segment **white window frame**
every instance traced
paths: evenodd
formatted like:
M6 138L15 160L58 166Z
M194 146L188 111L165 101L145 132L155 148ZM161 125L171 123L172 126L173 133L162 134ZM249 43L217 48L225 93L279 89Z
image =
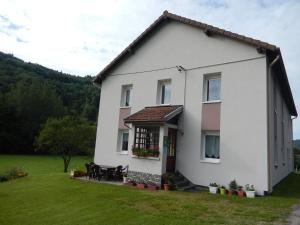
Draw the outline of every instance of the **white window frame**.
M119 142L118 151L116 151L120 154L128 155L129 147L129 130L119 130ZM126 151L122 149L123 145L123 134L126 133L128 134L128 146L127 151Z
M203 86L203 103L216 103L221 102L221 92L222 84L221 77L221 73L214 73L212 74L206 74L204 75ZM208 100L208 88L209 80L220 80L220 99L216 100Z
M120 107L123 108L129 108L131 107L132 97L132 85L123 85L122 87L121 94L121 98ZM126 94L128 90L130 92L129 97L129 105L127 106L125 105L126 101Z
M158 82L157 99L157 105L169 105L171 104L172 94L172 86L171 79L166 79L168 80L159 80ZM162 89L163 85L168 85L170 88L170 101L167 103L162 103Z
M221 146L219 142L219 152L220 158L218 159L210 158L206 158L205 155L205 148L206 136L218 136L220 142L220 132L218 131L205 131L201 136L202 143L201 148L201 157L200 162L216 163L220 163L221 159Z

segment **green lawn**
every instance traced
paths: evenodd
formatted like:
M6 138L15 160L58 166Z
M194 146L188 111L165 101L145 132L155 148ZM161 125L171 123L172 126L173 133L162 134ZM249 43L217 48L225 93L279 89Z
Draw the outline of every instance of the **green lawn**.
M291 205L297 203L300 196L300 175L292 174L277 187L273 195L261 198L251 199L213 195L206 193L192 193L172 192L139 190L131 187L94 183L70 179L67 174L62 173L63 166L62 161L59 157L51 156L18 156L0 155L0 172L12 166L21 166L29 173L27 177L0 183L0 225L7 225L54 225L58 224L62 225L117 224L135 224L139 225L170 224L271 224L285 217ZM72 158L70 168L81 166L90 159L82 157Z

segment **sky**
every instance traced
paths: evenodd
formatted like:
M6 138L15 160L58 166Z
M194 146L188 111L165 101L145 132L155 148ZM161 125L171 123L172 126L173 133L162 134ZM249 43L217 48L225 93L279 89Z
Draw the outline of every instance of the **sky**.
M244 35L265 41L280 47L282 52L284 61L296 106L300 115L300 76L298 67L300 63L300 0L222 0L172 0L108 0L104 1L98 0L34 0L0 0L0 51L11 53L24 60L40 64L47 67L68 73L81 76L90 75L94 76L99 72L156 19L162 14L164 10ZM300 139L300 119L295 119L294 124L294 139Z

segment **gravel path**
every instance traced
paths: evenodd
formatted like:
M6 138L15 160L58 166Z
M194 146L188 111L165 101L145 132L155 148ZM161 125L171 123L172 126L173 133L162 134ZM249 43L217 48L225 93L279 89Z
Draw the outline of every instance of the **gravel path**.
M298 205L294 205L292 208L292 210L288 218L287 219L287 224L285 225L300 225L300 204L296 204Z

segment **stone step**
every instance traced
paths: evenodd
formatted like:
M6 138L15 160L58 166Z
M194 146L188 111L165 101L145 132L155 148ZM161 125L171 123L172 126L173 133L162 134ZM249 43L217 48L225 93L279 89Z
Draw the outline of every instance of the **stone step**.
M178 188L179 187L187 186L191 183L187 180L181 180L183 181L175 182L175 186Z
M184 186L176 189L179 191L190 191L197 186L193 184L189 184L188 186Z

